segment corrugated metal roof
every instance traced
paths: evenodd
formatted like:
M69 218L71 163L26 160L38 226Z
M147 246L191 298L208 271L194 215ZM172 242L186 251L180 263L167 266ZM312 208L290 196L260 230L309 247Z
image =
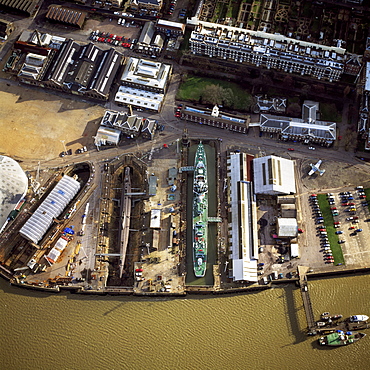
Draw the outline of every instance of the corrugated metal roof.
M53 221L53 219L58 217L77 193L80 188L80 183L76 180L69 176L65 175L62 178L51 191L46 198L23 226L20 230L20 234L25 238L30 240L36 244L40 241L51 225Z

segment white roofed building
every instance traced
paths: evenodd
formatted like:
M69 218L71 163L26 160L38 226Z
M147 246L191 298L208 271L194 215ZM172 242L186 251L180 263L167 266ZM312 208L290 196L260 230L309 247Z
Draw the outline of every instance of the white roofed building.
M158 112L160 111L164 100L164 94L143 90L126 86L120 86L115 96L115 103L118 105L130 105L145 109L152 110Z
M291 160L271 155L253 159L254 179L254 190L256 194L267 194L272 195L289 194L293 194L296 192L294 168L294 162Z
M95 139L95 144L96 146L109 145L118 145L120 138L121 131L111 128L103 126L100 126L96 134Z
M172 65L166 64L160 62L136 58L133 57L128 60L121 78L121 85L128 86L144 90L160 93L165 93L167 88L172 70Z
M4 229L8 221L8 217L11 211L13 211L21 200L25 197L28 189L28 179L26 175L19 164L14 160L12 158L0 155L0 232Z
M115 101L118 105L127 104L154 111L160 111L169 80L172 70L172 66L164 63L136 58L129 58L121 78L121 84L115 97Z
M41 240L52 224L54 219L60 215L80 189L80 183L70 176L64 175L62 178L52 190L46 198L27 221L20 230L20 234L25 238L36 244Z
M153 209L151 210L150 227L152 229L160 229L161 219L161 210L159 209Z
M64 250L68 243L68 239L64 238L65 237L60 237L53 248L50 251L47 256L45 256L46 259L51 265L55 263L58 259Z
M162 32L168 36L175 37L184 35L185 31L185 24L179 22L175 22L162 19L158 19L156 24L155 27L157 31Z
M298 226L296 218L277 218L277 235L281 238L295 238L298 234Z
M228 197L230 222L228 226L229 232L229 239L230 257L232 266L229 275L235 281L242 281L257 282L258 235L257 234L257 210L253 192L253 187L249 177L251 162L251 158L245 153L232 153L227 161L228 172L229 176L228 181Z

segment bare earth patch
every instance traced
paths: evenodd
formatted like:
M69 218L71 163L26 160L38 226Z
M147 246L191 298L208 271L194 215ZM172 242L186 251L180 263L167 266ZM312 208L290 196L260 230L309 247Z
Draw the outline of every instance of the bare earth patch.
M3 84L0 93L0 153L18 159L28 159L47 160L57 157L64 149L62 139L67 148L74 151L81 146L92 142L92 137L95 133L104 110L101 106L82 102L78 100L68 99L49 93L45 93L38 89L11 84Z

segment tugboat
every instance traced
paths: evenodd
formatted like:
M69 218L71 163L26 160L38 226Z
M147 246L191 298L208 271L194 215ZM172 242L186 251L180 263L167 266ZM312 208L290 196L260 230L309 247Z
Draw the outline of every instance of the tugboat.
M345 333L341 330L337 330L336 332L329 334L318 339L320 345L325 346L345 346L353 343L365 337L367 335L364 333L354 332L350 332L350 331Z
M204 276L206 271L207 251L208 216L208 191L207 168L206 156L203 144L200 142L197 149L195 157L194 168L193 195L193 257L194 273L197 278Z

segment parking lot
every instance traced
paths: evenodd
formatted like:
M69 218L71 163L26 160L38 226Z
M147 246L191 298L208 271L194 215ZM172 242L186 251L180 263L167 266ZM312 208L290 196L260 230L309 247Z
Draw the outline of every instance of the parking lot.
M311 194L309 197L309 202L315 227L316 239L322 253L324 263L344 264L348 267L360 267L368 264L370 258L366 240L369 237L370 227L369 223L370 219L369 209L364 190L360 187L358 188L341 192L322 194ZM339 247L342 249L343 256L343 260L340 259Z

